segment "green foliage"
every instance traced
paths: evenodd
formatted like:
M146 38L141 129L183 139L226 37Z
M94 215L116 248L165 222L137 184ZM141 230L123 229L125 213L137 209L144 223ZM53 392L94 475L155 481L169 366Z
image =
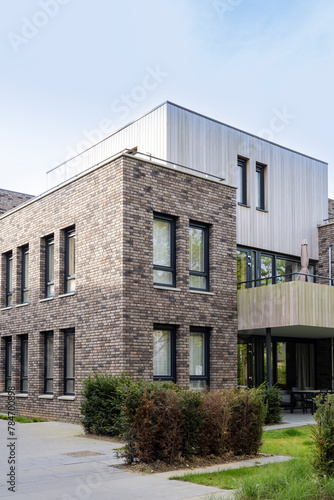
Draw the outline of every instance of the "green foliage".
M282 418L282 411L283 413L282 403L283 399L280 390L276 384L270 387L265 381L260 387L261 392L262 392L265 404L267 408L265 419L265 424L281 423Z
M183 441L182 452L183 456L188 457L199 454L200 452L200 441L201 437L200 433L200 429L204 421L205 415L203 411L203 398L201 393L194 391L183 391L180 398L180 406L182 413L183 422L182 423L182 431Z
M229 415L228 408L224 394L220 392L205 392L202 397L202 410L204 414L204 419L200 429L200 444L201 454L205 456L210 455L214 455L218 456L224 453L227 449L226 441L228 420Z
M312 436L314 445L312 463L317 473L326 476L334 476L334 394L329 394L325 397L319 396L316 399L316 403L317 409L314 417L318 425L312 427Z

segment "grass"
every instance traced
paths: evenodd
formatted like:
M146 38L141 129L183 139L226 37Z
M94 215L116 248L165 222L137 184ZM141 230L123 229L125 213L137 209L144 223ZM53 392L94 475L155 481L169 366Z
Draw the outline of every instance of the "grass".
M265 431L263 434L263 443L260 449L260 453L289 456L296 458L303 458L310 456L312 443L311 438L311 430L310 426L304 426L304 427Z
M15 416L14 419L16 422L21 423L25 423L42 422L46 422L46 420L41 418L33 417L27 417L19 416ZM8 416L0 414L0 419L3 420L12 420L8 418Z

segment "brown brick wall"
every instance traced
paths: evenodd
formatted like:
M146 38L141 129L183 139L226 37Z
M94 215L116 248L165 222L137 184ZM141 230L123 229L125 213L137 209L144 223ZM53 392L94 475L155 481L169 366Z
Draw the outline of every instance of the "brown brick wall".
M330 219L334 219L334 201L333 199L329 199L328 202L328 218Z
M153 323L168 323L177 326L177 379L183 386L188 386L188 347L190 326L205 326L211 329L211 388L230 387L236 384L236 345L237 341L236 284L235 190L223 185L126 157L121 157L107 165L95 170L36 200L21 209L0 218L0 254L13 251L14 301L13 307L5 308L5 269L3 257L0 278L1 301L0 322L1 344L0 391L4 391L4 338L12 335L13 343L12 383L19 392L21 335L28 334L29 344L29 384L28 397L17 398L17 413L71 421L78 420L82 381L93 369L118 374L127 370L139 377L152 378ZM172 213L177 219L177 286L181 291L160 290L153 287L152 272L152 245L153 211ZM210 224L210 278L212 295L190 293L188 289L188 230L189 218ZM68 328L75 328L76 400L58 400L63 395L64 351L64 331ZM76 294L64 296L64 275L65 229L74 225L76 229ZM54 331L54 399L42 399L44 360L44 334L48 331ZM55 298L44 301L44 253L45 237L54 234L55 254ZM20 284L21 246L29 244L30 260L29 305L20 305ZM0 411L6 411L6 397L0 396Z
M0 189L0 214L2 214L29 200L29 199L33 198L33 196L25 194L9 191L8 190Z
M332 260L331 258L332 266L332 277L334 277L334 222L333 222L320 226L318 230L319 242L319 261L317 267L317 274L321 276L328 277L329 275L329 247L332 246Z

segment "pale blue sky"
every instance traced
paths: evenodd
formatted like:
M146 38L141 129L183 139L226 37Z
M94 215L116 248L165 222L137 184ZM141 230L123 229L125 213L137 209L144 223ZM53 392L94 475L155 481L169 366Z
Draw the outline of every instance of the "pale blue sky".
M329 0L150 0L117 2L104 0L18 0L2 5L0 54L1 60L0 95L1 109L0 132L1 188L37 194L46 189L45 172L85 145L92 130L99 128L102 121L108 118L108 131L115 130L165 101L169 100L254 134L270 135L270 140L329 162L329 195L334 198L333 82L334 44L334 2ZM272 130L270 124L277 113L283 113L285 124L278 130ZM136 92L137 87L149 81L146 96ZM120 103L133 92L136 97L120 108ZM146 76L158 71L159 75L155 81Z

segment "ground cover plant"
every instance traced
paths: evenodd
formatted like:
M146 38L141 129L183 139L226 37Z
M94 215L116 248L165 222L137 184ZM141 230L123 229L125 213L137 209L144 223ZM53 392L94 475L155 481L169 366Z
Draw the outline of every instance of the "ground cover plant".
M27 423L42 422L46 422L46 420L41 418L35 417L31 417L15 416L10 418L6 415L2 415L1 413L0 418L2 420L14 420L19 423Z

